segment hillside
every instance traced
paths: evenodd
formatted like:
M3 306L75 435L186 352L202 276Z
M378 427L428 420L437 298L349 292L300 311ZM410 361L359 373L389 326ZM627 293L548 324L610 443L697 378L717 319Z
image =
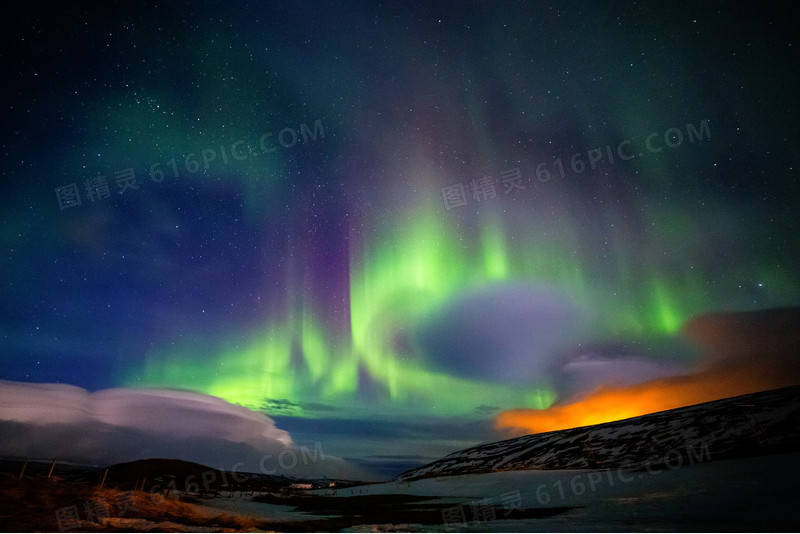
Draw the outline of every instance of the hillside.
M450 454L441 459L398 475L393 481L409 481L422 478L519 470L594 469L655 469L666 466L787 452L800 450L800 385L780 389L739 396L603 424L531 435L473 447Z

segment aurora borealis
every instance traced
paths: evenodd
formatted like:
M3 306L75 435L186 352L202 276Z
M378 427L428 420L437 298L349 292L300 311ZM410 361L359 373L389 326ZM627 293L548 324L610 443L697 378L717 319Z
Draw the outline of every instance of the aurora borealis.
M184 389L211 395L265 414L297 441L325 440L327 452L373 466L407 457L428 458L498 436L492 422L502 410L548 408L559 396L558 366L565 356L590 353L641 362L618 374L633 382L697 363L703 352L679 334L688 320L716 311L752 311L800 305L797 208L797 45L788 14L719 5L617 3L612 5L439 3L188 3L49 6L36 2L14 8L3 34L2 206L0 379L69 384L93 391L109 388ZM442 188L463 185L463 205L447 205ZM82 203L64 206L58 194L74 183ZM132 168L139 189L117 182Z

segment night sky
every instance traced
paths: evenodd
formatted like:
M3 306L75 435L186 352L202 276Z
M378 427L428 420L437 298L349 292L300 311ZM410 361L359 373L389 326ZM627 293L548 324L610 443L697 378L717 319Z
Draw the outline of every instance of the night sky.
M493 423L503 409L545 409L562 396L593 388L609 377L626 385L684 371L705 356L681 334L686 322L712 312L745 312L800 305L800 256L798 250L798 57L794 17L773 7L692 3L387 2L201 2L54 4L29 0L4 13L2 38L0 290L0 378L9 382L65 384L93 392L112 388L186 390L211 395L267 415L297 443L323 442L326 453L384 473L500 436ZM619 362L578 384L563 381L563 362L577 359Z

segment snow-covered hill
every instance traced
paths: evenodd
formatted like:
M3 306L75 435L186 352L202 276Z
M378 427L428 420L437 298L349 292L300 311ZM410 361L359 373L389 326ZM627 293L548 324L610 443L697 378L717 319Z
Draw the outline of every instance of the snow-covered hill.
M453 453L427 465L407 471L395 477L394 481L403 482L424 478L518 470L615 469L621 468L654 470L711 461L777 453L800 451L800 385L787 388L750 394L603 424L531 435L478 446Z

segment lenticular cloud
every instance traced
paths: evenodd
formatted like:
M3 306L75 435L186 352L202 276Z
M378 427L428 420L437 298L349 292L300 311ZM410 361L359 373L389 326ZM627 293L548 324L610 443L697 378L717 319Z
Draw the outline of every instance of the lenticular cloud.
M277 428L269 417L215 397L186 391L119 389L110 389L92 393L75 386L59 384L36 384L0 381L0 454L5 457L57 458L68 461L102 464L148 457L176 457L216 466L231 465L258 454L275 453L293 445L288 433Z

